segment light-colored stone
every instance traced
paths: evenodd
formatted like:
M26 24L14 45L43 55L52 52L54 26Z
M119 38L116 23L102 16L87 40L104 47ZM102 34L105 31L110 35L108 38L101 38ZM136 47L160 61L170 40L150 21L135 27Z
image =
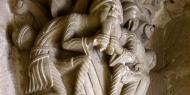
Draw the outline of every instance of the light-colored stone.
M1 59L0 66L0 95L74 95L188 95L189 85L189 53L189 34L188 30L190 29L189 0L8 0L1 0L0 5L0 52Z

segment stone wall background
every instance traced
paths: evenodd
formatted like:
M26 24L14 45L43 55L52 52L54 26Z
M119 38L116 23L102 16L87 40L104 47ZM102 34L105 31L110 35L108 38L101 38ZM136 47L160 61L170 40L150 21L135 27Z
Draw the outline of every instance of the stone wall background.
M152 48L156 51L157 55L157 65L153 71L156 72L159 77L155 77L155 75L152 75L152 80L153 78L152 84L150 89L154 89L149 91L149 95L188 95L190 94L189 89L190 91L190 0L167 0L163 2L162 3L160 10L157 12L153 22L157 27L157 28L152 38Z
M10 47L9 39L7 39L8 37L7 32L9 31L8 27L11 20L11 14L8 3L8 0L1 0L0 3L0 95L15 95L16 89L14 88L16 88L14 84L15 82L14 76L12 76L16 73L14 72L16 68L14 68L14 65L11 59L12 59L11 56L11 51L9 47Z

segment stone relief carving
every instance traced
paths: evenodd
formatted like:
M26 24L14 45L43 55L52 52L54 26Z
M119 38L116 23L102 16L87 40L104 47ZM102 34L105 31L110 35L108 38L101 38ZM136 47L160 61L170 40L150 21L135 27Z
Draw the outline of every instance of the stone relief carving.
M43 0L38 1L32 0L18 0L11 3L10 5L13 15L13 21L11 22L13 26L12 41L15 46L22 51L30 51L30 62L28 66L26 86L24 90L26 94L61 95L137 95L146 95L150 83L149 74L150 70L153 69L156 63L156 55L147 45L155 27L151 22L154 15L153 5L144 4L143 1L135 0L75 0L71 1L67 0L51 0L47 1Z
M36 2L28 0L18 0L16 3L16 1L12 4L13 18L13 24L14 32L12 34L13 43L21 49L27 49L31 47L32 47L32 43L34 42L35 38L40 30L49 20L49 19L45 10L45 9Z

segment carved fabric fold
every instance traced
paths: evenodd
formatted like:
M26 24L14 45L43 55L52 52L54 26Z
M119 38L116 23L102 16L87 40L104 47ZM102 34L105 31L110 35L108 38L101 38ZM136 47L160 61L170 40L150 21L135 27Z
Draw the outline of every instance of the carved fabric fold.
M31 65L30 63L29 70L29 80L28 93L30 93L45 89L49 88L53 86L53 80L51 75L53 74L51 70L52 70L52 66L49 64L54 64L50 61L50 57L48 53L49 51L50 50L46 49L40 48L42 49L35 49L30 53L35 55L33 57L32 55ZM48 71L49 70L51 71Z
M59 28L57 27L63 26L64 20L65 19L61 17L57 19L56 19L51 23L46 26L40 33L37 38L37 39L34 44L34 46L31 51L30 54L31 63L30 63L28 75L29 75L29 82L28 87L26 92L29 93L31 93L39 91L53 87L56 89L60 89L58 91L59 94L64 95L66 94L65 86L61 80L61 75L57 69L56 68L53 62L50 57L53 49L53 45L56 40L52 38L57 36L54 35L60 35L61 31L63 27ZM59 38L58 36L57 38Z

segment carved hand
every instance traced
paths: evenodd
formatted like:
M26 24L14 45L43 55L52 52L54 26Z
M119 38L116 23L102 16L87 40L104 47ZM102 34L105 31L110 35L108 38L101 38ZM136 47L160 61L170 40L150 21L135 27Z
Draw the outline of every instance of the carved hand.
M108 17L105 21L102 26L102 30L100 34L98 34L98 35L94 40L94 41L93 45L98 47L100 50L101 51L107 50L106 51L106 53L109 55L114 55L112 54L119 52L116 50L122 50L122 48L119 43L119 39L121 36L121 27L118 19L114 17Z
M141 63L137 64L134 66L135 73L136 72L138 74L148 74L149 70L150 70L147 65L143 64L139 64Z
M112 57L110 61L110 66L114 66L118 64L120 64L127 65L131 63L136 63L135 60L136 62L136 58L135 55L130 52L126 50L122 53L124 54L118 55L116 54L112 55Z
M93 42L93 46L97 46L100 50L100 51L104 51L106 49L109 42L110 36L105 34L98 34L96 38L95 38Z

